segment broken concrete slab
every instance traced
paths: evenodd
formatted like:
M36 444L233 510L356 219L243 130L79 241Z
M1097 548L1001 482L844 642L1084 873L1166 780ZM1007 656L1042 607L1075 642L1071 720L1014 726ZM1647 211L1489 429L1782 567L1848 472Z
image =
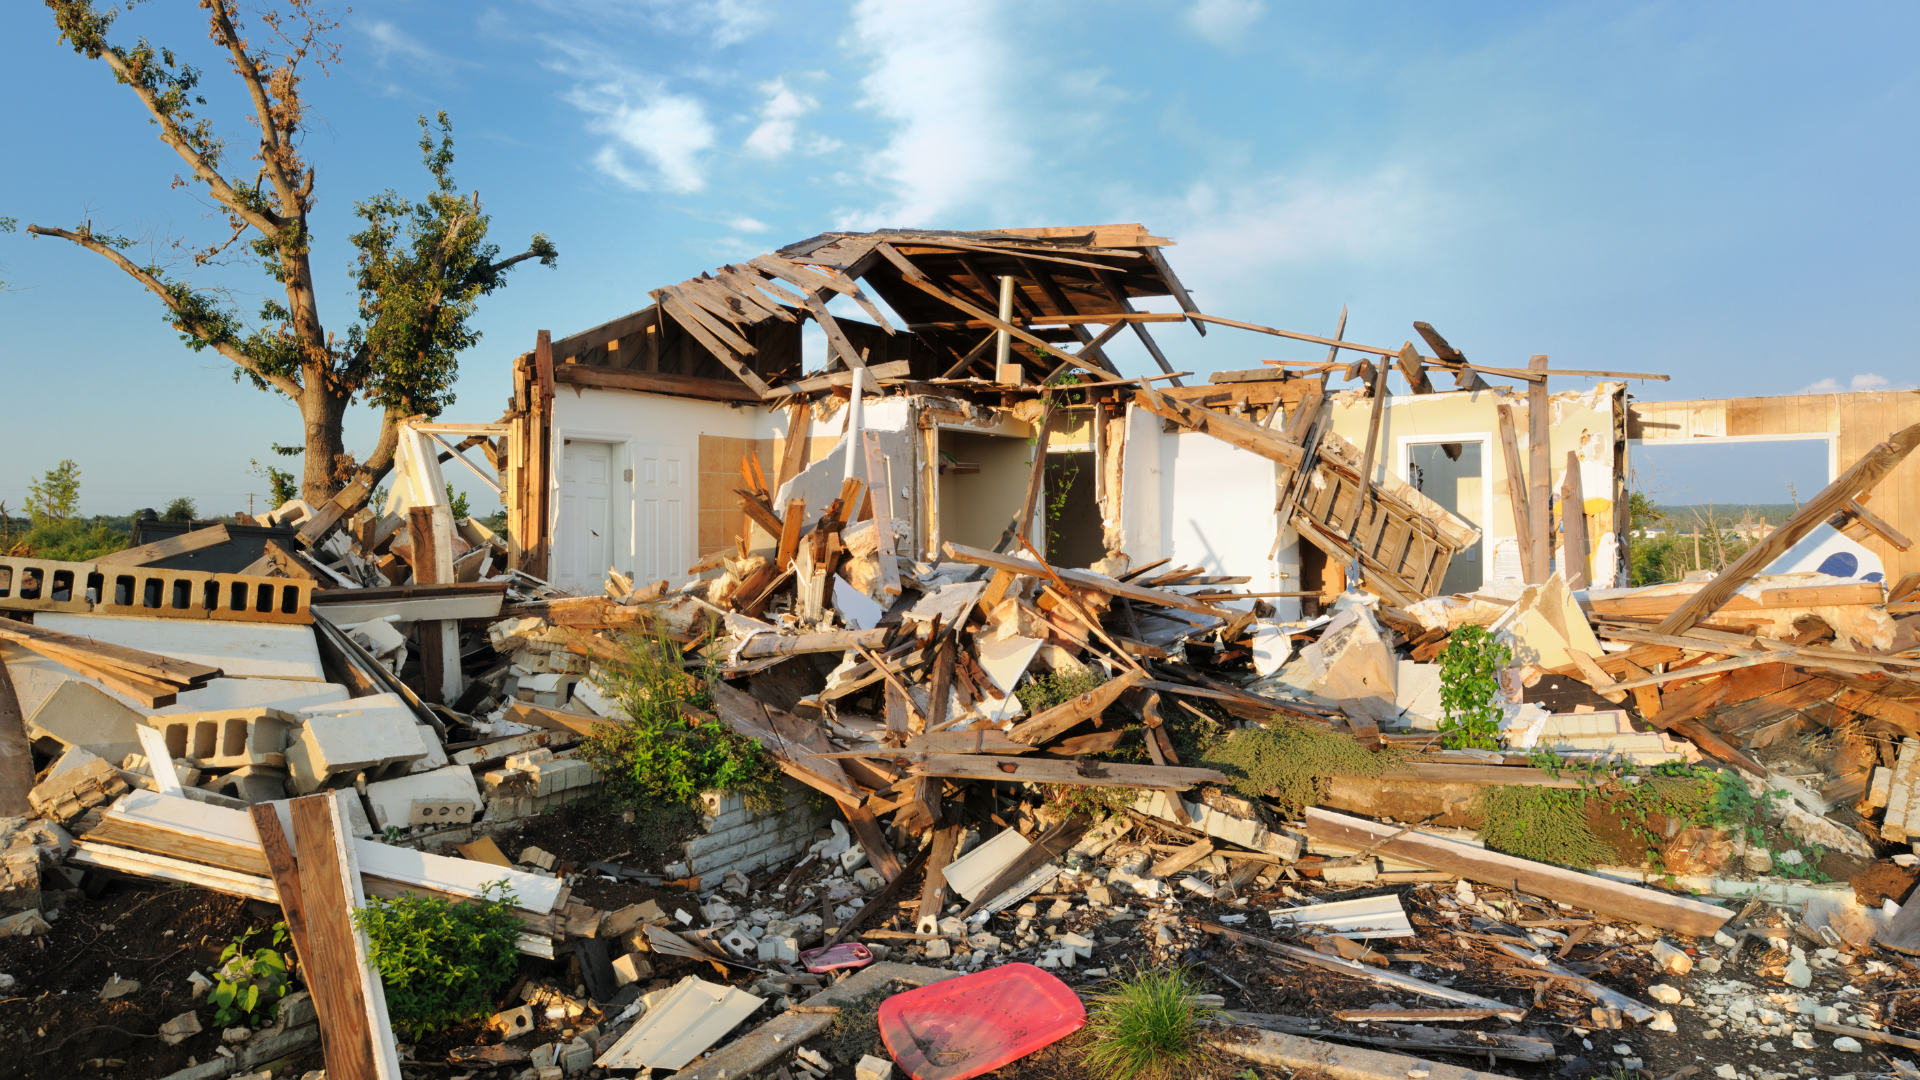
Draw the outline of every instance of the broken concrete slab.
M111 762L121 761L129 754L143 750L137 731L145 719L142 713L125 705L95 685L75 679L61 682L29 717L27 727L29 738L53 738L69 747L84 747L96 755Z

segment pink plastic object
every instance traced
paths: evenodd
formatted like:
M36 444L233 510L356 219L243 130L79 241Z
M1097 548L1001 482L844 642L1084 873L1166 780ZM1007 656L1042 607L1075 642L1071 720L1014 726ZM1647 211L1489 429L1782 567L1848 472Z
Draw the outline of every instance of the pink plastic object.
M1085 1008L1071 988L1058 979L1029 964L1010 964L929 985L885 999L878 1012L878 1024L884 1042L896 1063L914 1080L964 1080L990 1072L1041 1049L1085 1025Z
M855 942L836 945L829 948L810 950L800 954L801 962L807 971L817 974L839 969L863 967L873 962L874 956L864 944Z

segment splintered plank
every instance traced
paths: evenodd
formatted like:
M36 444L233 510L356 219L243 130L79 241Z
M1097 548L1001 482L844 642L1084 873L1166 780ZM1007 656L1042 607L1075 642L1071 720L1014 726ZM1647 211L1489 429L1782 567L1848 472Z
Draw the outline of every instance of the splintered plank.
M1072 760L1019 758L980 754L926 754L909 764L910 774L965 779L1086 786L1128 787L1184 790L1201 783L1226 783L1225 775L1214 770L1197 768L1106 763L1086 759Z
M946 889L945 869L952 860L963 828L958 822L941 827L936 831L931 846L931 857L928 863L916 920L916 932L924 934L938 933L938 920L945 903Z
M843 811L872 866L879 871L891 882L901 876L901 866L874 814L864 807L842 806Z
M350 869L336 829L336 808L331 794L298 798L289 803L298 852L297 872L309 939L311 964L302 956L304 974L319 1017L327 1075L338 1080L381 1080L371 1007L363 983L351 913L358 905Z
M1098 716L1124 692L1145 678L1145 670L1136 667L1094 688L1014 726L1008 733L1013 740L1033 745L1044 743L1086 720Z

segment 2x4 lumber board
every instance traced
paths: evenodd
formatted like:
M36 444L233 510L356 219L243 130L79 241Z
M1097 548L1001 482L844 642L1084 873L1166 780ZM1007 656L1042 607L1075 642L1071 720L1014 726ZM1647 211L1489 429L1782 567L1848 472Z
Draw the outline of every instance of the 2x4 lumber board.
M617 369L581 364L564 364L555 369L555 381L569 385L633 391L720 401L758 402L761 396L739 382L671 374Z
M945 869L952 862L963 828L961 823L956 822L942 826L935 831L915 923L916 933L929 934L938 933L938 922L945 904L946 890Z
M1529 459L1527 474L1528 485L1527 506L1529 515L1528 536L1530 546L1525 581L1531 585L1546 581L1551 563L1551 504L1550 406L1546 379L1542 377L1528 384ZM1546 355L1535 355L1530 360L1530 370L1543 371L1549 361Z
M1858 519L1861 524L1899 551L1907 551L1912 545L1909 538L1873 513L1856 500L1849 500L1845 507L1846 512Z
M1304 812L1308 838L1425 866L1472 880L1574 905L1581 908L1698 937L1710 937L1733 913L1709 904L1412 832L1401 833L1396 827L1310 807Z
M835 652L865 647L875 649L883 647L893 631L885 626L868 630L842 631L826 631L808 634L788 635L765 633L753 635L741 648L739 656L744 659L826 652Z
M1505 1019L1518 1021L1524 1018L1526 1009L1496 1000L1482 997L1389 970L1372 967L1358 962L1271 940L1209 922L1199 922L1202 931L1220 936L1236 944L1244 944L1312 966L1349 975L1423 996L1452 1002L1469 1007L1486 1009Z
M1084 721L1097 717L1122 694L1145 678L1147 672L1136 666L1090 690L1078 695L1016 725L1007 734L1012 740L1032 745L1038 745L1049 741Z
M1021 317L1019 321L1030 327L1075 326L1093 324L1184 322L1185 316L1178 313L1157 313L1135 312L1123 313L1076 315L1053 315L1037 314ZM990 328L988 323L975 319L969 320L909 324L908 329L916 331Z
M1297 468L1304 460L1304 453L1300 447L1263 426L1182 402L1143 386L1135 392L1135 401L1144 408L1194 431L1206 434L1292 468Z
M175 556L202 550L231 542L226 525L222 523L206 529L195 529L167 539L98 557L93 561L98 565L143 566Z
M1144 324L1138 322L1129 324L1142 344L1169 379L1171 385L1177 387L1184 385L1177 376L1174 368ZM1122 313L1131 314L1137 312L1130 300L1126 289L1119 275L1111 270L1101 268L1094 271L1095 275L1105 288Z
M1145 254L1165 283L1184 313L1193 313L1199 310L1184 285L1177 276L1157 246L1145 248ZM1204 322L1194 321L1192 323L1200 337L1207 335Z
M927 754L910 763L907 770L913 775L1019 783L1030 782L1076 786L1133 787L1167 790L1185 790L1201 783L1226 783L1226 776L1214 770L1184 767L1114 764L1081 759L1075 761L971 754Z
M902 867L874 814L864 807L846 806L842 805L842 809L857 839L866 853L870 864L892 882L901 876Z
M888 456L884 453L878 432L867 430L862 432L869 490L872 495L873 525L876 547L875 554L883 593L893 596L901 595L902 589L895 549L895 537L892 523L896 515L896 487L890 471Z
M1374 1049L1331 1045L1320 1039L1257 1028L1250 1037L1238 1032L1230 1036L1208 1036L1205 1041L1216 1050L1286 1071L1290 1074L1326 1076L1342 1080L1397 1080L1417 1074L1430 1080L1516 1080L1508 1074L1493 1073L1482 1068L1471 1069Z
M303 909L309 916L307 927L312 965L302 964L320 1023L327 1074L344 1080L382 1080L372 1021L373 1005L364 991L351 913L358 905L356 884L335 829L336 808L331 793L295 799L290 805L299 860L297 868Z
M275 808L264 803L251 805L249 812L265 857L278 903L280 907L302 971L310 971L317 962L309 936L304 895L294 854ZM328 1022L326 1018L320 1018L323 1028ZM321 1005L316 998L316 1014Z
M1872 488L1920 445L1920 424L1913 424L1873 447L1841 476L1789 518L1780 527L1750 549L1656 628L1662 634L1678 634L1711 615L1732 597L1739 588L1841 508Z
M1475 391L1491 389L1479 373L1469 365L1466 357L1454 347L1428 323L1416 320L1413 325L1416 330L1434 351L1439 359L1451 365L1458 365L1454 370L1457 389Z
M159 682L174 683L184 687L198 687L222 675L221 668L186 661L49 629L15 620L0 619L0 638L33 649L36 644L48 646L63 652L86 657L98 664L146 676Z
M1829 606L1874 605L1881 602L1883 595L1880 585L1875 582L1849 585L1809 586L1762 590L1758 599L1744 595L1733 595L1716 610L1722 611L1742 611ZM1677 592L1661 595L1590 598L1586 603L1593 615L1603 617L1648 618L1671 615L1697 594Z
M1092 825L1092 818L1086 812L1075 812L1050 828L1030 844L981 888L972 901L957 915L963 921L980 909L993 903L999 896L1019 883L1035 871L1071 849Z
M1237 613L1232 610L1196 600L1175 592L1142 587L1091 572L1059 567L1055 572L1060 578L1072 585L1143 603L1229 619ZM1016 574L1043 578L1048 576L1045 568L1025 557L995 552L948 541L941 546L950 559L975 565L982 565Z
M1920 741L1910 738L1903 740L1897 759L1881 828L1881 835L1884 840L1895 843L1905 842L1909 834L1908 819L1913 807L1913 790L1916 768L1920 763Z

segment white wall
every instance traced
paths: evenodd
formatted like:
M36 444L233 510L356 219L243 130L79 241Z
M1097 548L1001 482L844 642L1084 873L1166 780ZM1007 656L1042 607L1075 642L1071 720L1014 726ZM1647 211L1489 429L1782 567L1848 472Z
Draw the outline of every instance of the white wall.
M649 444L677 447L684 451L688 477L690 503L684 516L685 551L695 551L700 505L699 436L703 434L737 438L772 438L776 420L765 408L617 390L559 385L553 403L553 459L556 473L548 478L552 492L551 549L557 551L565 539L559 534L559 468L566 439L614 443L613 479L614 565L624 573L632 574L635 560L635 529L632 473L636 447Z
M1191 432L1166 434L1160 417L1130 405L1123 466L1121 518L1126 552L1136 565L1171 556L1174 564L1203 567L1211 574L1251 576L1250 583L1232 588L1255 592L1298 591L1297 566L1284 567L1268 555L1275 540L1275 463L1209 435ZM1282 621L1299 618L1299 603L1295 598L1271 599ZM1283 552L1291 556L1294 547L1283 543ZM1284 570L1296 576L1284 579L1277 576Z

